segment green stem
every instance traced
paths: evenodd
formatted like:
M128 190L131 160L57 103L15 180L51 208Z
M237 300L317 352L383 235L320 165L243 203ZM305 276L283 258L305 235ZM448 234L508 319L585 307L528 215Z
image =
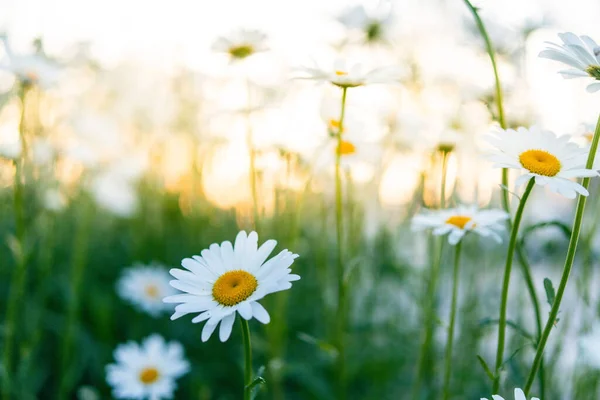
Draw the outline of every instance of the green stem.
M75 343L80 301L80 290L85 268L89 243L90 226L92 218L91 211L91 205L88 199L84 198L81 205L80 214L78 220L79 223L74 237L72 262L69 286L69 292L67 313L65 329L61 349L61 371L62 375L59 386L57 399L61 400L69 397L68 393L71 388L71 377L73 360L72 360Z
M253 224L254 230L258 231L259 221L259 211L257 187L256 160L256 152L254 148L251 115L251 108L252 104L251 93L251 87L250 80L247 78L247 99L246 122L247 127L246 136L246 142L249 154L249 173L250 185L253 207Z
M2 395L4 400L10 399L11 395L13 354L15 334L18 322L18 311L26 284L27 267L26 258L26 232L23 196L25 162L27 153L25 125L26 111L26 98L28 91L28 86L23 84L20 88L19 95L21 106L19 129L19 138L21 146L21 154L14 160L15 170L13 198L13 203L15 219L15 235L17 247L14 251L16 264L11 279L6 315L3 360L4 371L3 376Z
M493 393L497 393L499 388L500 380L499 373L503 363L505 341L507 305L511 271L514 254L517 243L518 233L519 228L526 202L535 184L535 179L531 178L528 183L521 199L515 216L515 220L512 229L506 259L503 282L500 309L500 314L498 328L498 342L495 369L495 375L493 385Z
M337 284L338 304L336 328L337 366L336 370L337 376L337 399L342 400L346 399L345 349L345 342L344 338L345 334L346 315L345 304L345 284L343 254L343 198L342 187L341 164L341 153L343 126L346 105L347 87L342 87L341 112L339 122L339 129L336 136L337 142L335 160L335 197L336 219L337 259Z
M485 43L487 53L490 59L494 73L496 102L498 115L498 120L502 129L507 129L507 125L504 112L502 88L495 56L495 51L484 24L479 15L476 7L473 6L469 0L463 0L472 14L474 18L479 31ZM538 338L542 334L542 327L539 300L537 296L531 275L529 263L519 243L516 246L517 255L526 283L527 288L535 313ZM502 203L503 209L510 214L509 193L507 189L508 185L508 169L502 168L502 180L503 190L501 191ZM543 399L545 396L545 386L544 369L542 365L540 369L540 394ZM513 230L509 219L508 224L509 230Z
M421 385L425 374L425 370L430 363L429 354L434 335L436 315L435 314L436 297L438 280L444 241L440 238L435 238L432 234L433 252L431 266L429 273L428 285L426 299L424 303L424 331L418 358L415 381L413 386L411 398L416 400L420 397L421 391ZM443 152L441 175L440 207L445 208L447 170L448 152Z
M444 400L448 399L450 395L450 379L452 367L452 355L454 335L455 322L457 309L459 281L460 259L462 242L460 242L456 245L455 252L453 275L453 282L452 297L450 319L447 338L445 360L445 367L443 397Z
M581 228L587 197L580 195L578 201L574 220L573 227L562 276L548 319L538 345L533 364L528 377L523 391L527 394L531 388L537 371L541 364L544 350L548 339L557 317L562 299L566 288L573 265ZM592 169L600 138L600 116L599 116L586 165L586 169ZM584 178L582 184L586 190L589 186L591 178Z
M244 392L244 400L250 400L252 391L251 387L253 374L252 367L252 362L251 339L249 325L247 320L243 318L240 318L241 324L243 341L244 349Z

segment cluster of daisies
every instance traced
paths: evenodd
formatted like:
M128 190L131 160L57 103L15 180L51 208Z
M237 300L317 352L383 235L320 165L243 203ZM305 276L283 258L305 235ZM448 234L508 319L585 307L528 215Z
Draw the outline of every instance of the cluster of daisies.
M165 269L159 265L135 266L125 271L118 285L118 293L138 309L154 317L172 311L172 320L194 313L193 323L205 322L200 339L205 343L219 326L219 339L224 342L230 337L237 315L246 320L255 319L264 324L270 321L269 312L258 302L267 295L289 289L299 276L291 273L291 266L298 255L285 249L267 261L276 245L275 240L268 240L259 247L257 234L241 231L233 244L228 241L210 246L198 255L182 260L183 269L170 269L170 273L175 279L170 281ZM598 176L598 171L585 167L590 147L577 145L568 138L533 127L503 130L489 136L488 140L494 149L487 157L496 167L518 170L520 174L516 181L517 186L531 181L567 198L588 195L587 189L573 179ZM107 367L107 379L114 389L114 396L118 398L149 399L172 398L176 386L175 381L190 370L180 343L167 341L154 333L139 344L131 342L118 346L114 355L116 363ZM432 229L434 235L447 235L450 245L456 245L468 234L473 233L499 241L510 214L498 209L480 210L474 206L460 205L455 208L423 212L413 218L413 230ZM600 81L600 48L592 39L567 33L560 35L563 45L552 45L540 55L568 64L572 69L560 72L566 77L589 77ZM324 68L317 65L301 69L302 78L328 82L345 90L369 84L394 82L399 79L397 68L382 68L366 71L359 65L350 65L338 60L332 67ZM213 48L229 55L232 61L242 60L266 49L264 35L255 31L241 31L227 38L220 38ZM356 146L344 139L338 150L342 155L353 154ZM331 120L331 129L341 136L343 132L341 120ZM515 400L526 400L523 390L515 389ZM600 82L588 86L589 91L600 91ZM493 400L504 400L499 395L493 395Z
M585 168L590 149L589 146L580 146L567 135L559 136L552 132L543 130L534 126L529 129L523 128L502 130L488 136L488 141L494 146L494 150L487 155L488 159L494 163L494 167L516 170L520 173L514 185L520 186L533 179L536 185L545 186L551 191L572 200L578 194L586 196L590 193L574 179L600 176L597 170ZM507 213L499 209L479 210L474 206L461 206L455 208L442 210L428 211L414 217L412 226L415 231L432 229L435 235L449 235L449 243L454 246L468 233L472 232L501 241L500 232L505 228L502 222L510 218Z
M278 242L269 239L258 248L258 233L240 231L233 244L227 240L220 244L213 244L195 256L182 260L183 269L172 269L168 272L160 265L137 265L125 270L117 285L119 295L139 310L155 318L166 312L174 312L171 319L176 319L190 313L198 314L191 322L196 323L206 321L201 336L203 343L208 340L220 323L219 338L223 342L229 339L237 314L246 320L255 319L264 324L271 322L267 310L258 302L266 295L291 288L292 282L298 280L299 276L291 273L291 266L298 255L285 249L267 261ZM113 397L128 399L151 399L172 398L176 387L176 380L189 371L190 365L185 358L182 345L177 342L167 342L159 334L153 334L142 341L141 345L131 342L118 346L114 353L116 363L107 366L107 381L113 388ZM169 272L175 279L170 281Z

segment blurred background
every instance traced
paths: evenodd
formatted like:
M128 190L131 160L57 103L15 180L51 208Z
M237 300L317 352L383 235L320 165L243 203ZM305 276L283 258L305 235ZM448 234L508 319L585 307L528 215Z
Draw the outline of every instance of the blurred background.
M282 399L334 399L330 321L335 310L334 152L332 134L339 114L340 88L294 78L298 68L314 61L325 64L340 56L371 67L394 66L401 69L399 82L350 89L345 130L355 138L356 154L344 161L345 240L349 273L348 380L352 399L410 399L424 315L428 237L410 233L410 218L422 208L439 208L442 153L448 156L447 203L499 207L500 172L484 159L484 135L497 126L493 72L481 37L466 6L458 0L362 1L147 1L0 0L0 238L0 303L3 316L13 289L20 286L14 326L3 322L3 346L7 336L16 344L9 358L12 399L78 398L84 400L111 398L104 371L117 344L158 333L183 343L193 370L180 380L175 399L239 399L242 371L240 336L236 329L230 342L200 342L200 327L183 318L171 323L166 313L154 318L121 299L115 287L127 266L156 263L166 270L217 241L233 240L238 230L256 228L262 241L271 238L300 255L293 270L303 277L291 291L264 300L273 318L268 326L252 324L257 365L264 365L267 383L257 398ZM594 0L484 0L476 2L496 50L509 127L540 125L557 133L573 135L584 144L600 109L600 99L585 92L586 82L562 80L556 63L536 57L548 41L557 41L556 33L567 31L600 39L600 3ZM594 327L598 316L596 219L598 200L592 197L574 280L565 299L561 320L549 343L546 399L599 399L600 360L587 360L582 354L600 350L600 331ZM505 247L474 238L467 239L453 381L455 399L490 397L489 385L475 355L493 360L500 277ZM544 300L543 278L558 282L568 239L557 226L570 225L574 203L538 189L528 207L526 249L533 264L535 288ZM510 329L505 388L521 385L534 354L526 334L535 330L523 282L513 280L509 318L524 332ZM438 327L420 398L438 399L450 286L443 278L438 291ZM267 50L239 60L213 49L214 42L242 27L265 33ZM256 211L249 177L251 160L255 170ZM358 10L368 17L359 23L350 16ZM450 275L450 268L444 260L441 273ZM542 316L550 309L543 301Z

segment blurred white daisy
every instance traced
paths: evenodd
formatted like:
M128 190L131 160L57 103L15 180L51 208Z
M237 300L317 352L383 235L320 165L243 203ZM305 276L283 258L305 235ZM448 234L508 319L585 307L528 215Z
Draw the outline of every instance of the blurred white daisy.
M363 5L358 5L345 9L337 19L343 24L346 28L359 31L364 34L365 42L371 42L384 41L388 39L392 22L391 2L385 1L376 8L367 10Z
M31 145L31 159L33 163L39 166L47 165L51 163L55 157L56 151L53 145L48 139L44 138L36 138Z
M591 177L598 176L598 172L585 168L589 147L581 147L574 143L568 141L572 138L568 135L557 137L553 132L543 131L536 127L528 129L522 127L515 130L510 129L488 136L488 140L496 147L496 151L488 156L488 159L494 162L494 167L517 169L525 172L515 181L518 187L534 177L536 185L547 186L552 191L570 199L575 198L576 193L587 196L589 192L572 178Z
M167 343L159 334L154 334L144 339L141 346L134 342L130 342L118 346L114 353L116 364L107 365L107 382L113 387L113 396L119 399L158 400L164 398L173 398L173 394L176 388L176 380L189 371L189 363L185 360L182 345L177 342Z
M166 304L161 300L165 297L177 293L169 284L170 276L167 270L160 266L155 264L146 266L146 265L137 264L130 268L125 269L120 279L117 284L117 291L120 296L137 308L155 317L166 311L173 311L173 305Z
M94 177L91 183L90 191L94 199L99 206L115 215L122 217L130 217L137 211L138 205L138 198L136 189L133 183L126 179L113 173L102 173Z
M186 293L167 297L163 300L168 303L180 303L171 318L173 320L190 313L200 313L191 321L195 323L207 321L202 331L201 340L206 343L220 322L219 338L224 343L230 336L237 312L243 318L247 320L254 318L265 325L270 322L270 315L258 301L269 294L292 288L291 282L301 279L298 275L292 274L290 266L298 255L286 250L281 251L278 255L266 261L276 245L276 240L268 240L258 249L258 234L252 231L248 236L244 230L237 234L234 247L228 240L219 245L215 243L201 252L201 256L193 256L182 261L182 266L188 270L171 269L170 273L177 279L170 282L173 287Z
M480 210L475 206L460 206L456 208L433 211L428 211L422 214L415 215L412 220L412 231L422 231L428 229L433 229L433 235L442 235L449 234L448 240L451 245L456 245L467 233L472 232L476 233L484 237L490 237L498 242L503 241L499 233L504 231L505 227L504 221L508 219L509 215L502 210L496 209Z
M64 194L60 190L51 188L53 189L48 189L44 192L42 202L45 209L49 211L56 212L60 212L65 208L67 204L67 200Z
M580 355L579 359L583 364L596 369L600 369L600 325L596 324L591 331L581 336L578 340L578 344Z
M219 37L212 46L212 49L217 52L228 53L232 60L242 60L258 52L266 51L268 49L266 45L266 35L260 31L254 30L241 29L230 33L228 36Z
M321 67L315 63L312 67L303 67L296 69L301 75L298 79L305 79L328 82L342 88L349 88L380 83L390 83L399 82L400 78L400 70L396 67L384 67L366 71L361 64L348 64L344 59L337 59L332 66L325 68Z
M21 156L22 150L22 146L20 140L12 140L0 143L0 156L12 160L16 160Z
M558 34L563 43L559 45L551 42L547 42L550 47L540 52L539 56L561 62L571 67L570 69L558 71L565 79L578 78L582 77L595 79L596 81L600 80L600 47L593 39L588 36L578 36L570 32ZM588 85L587 92L595 92L600 90L600 82L596 82Z
M514 399L517 400L527 400L524 393L521 389L517 388L514 391ZM495 400L505 400L504 398L498 395L492 395L492 399ZM533 397L532 396L531 400L540 400L539 398ZM481 400L489 400L486 398L481 398Z
M55 83L58 79L60 70L58 66L43 55L39 54L22 55L14 53L5 36L0 38L4 43L6 56L0 63L0 69L13 73L23 83L29 85L38 85L44 88L48 87Z

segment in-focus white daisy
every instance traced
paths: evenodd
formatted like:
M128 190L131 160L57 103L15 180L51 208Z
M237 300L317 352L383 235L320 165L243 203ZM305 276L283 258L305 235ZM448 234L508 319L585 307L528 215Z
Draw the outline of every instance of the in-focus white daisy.
M349 88L380 83L392 83L400 81L400 70L396 67L384 67L366 71L361 64L348 64L346 60L337 59L331 67L323 68L315 63L312 67L302 67L297 69L300 74L299 79L305 79L328 82L342 88Z
M570 69L559 71L562 76L567 79L584 77L600 80L600 46L591 38L587 36L578 36L570 32L558 34L563 43L559 45L554 43L548 42L549 47L540 52L539 56L561 62L571 67ZM595 92L600 90L600 82L596 82L588 85L587 92Z
M364 34L365 40L367 42L385 41L388 37L392 21L391 2L385 1L376 8L367 10L363 5L358 5L345 9L337 19L345 26L350 29L359 31Z
M587 197L589 193L583 186L572 180L573 178L590 177L598 176L598 172L585 168L589 147L581 147L570 141L569 134L558 137L553 132L543 131L536 127L528 129L522 127L515 130L509 129L489 136L488 140L496 147L496 151L488 156L488 159L494 162L494 167L517 169L525 172L515 181L518 187L534 177L536 184L547 187L552 191L571 199L578 193Z
M412 220L412 231L419 231L433 229L433 235L442 235L449 234L448 241L451 245L456 245L467 233L472 232L476 233L484 237L490 237L498 242L502 241L500 234L505 228L505 222L510 216L502 210L498 209L480 210L475 206L463 206L455 208L433 211L429 211L425 213L416 215Z
M117 284L117 291L120 296L137 308L155 317L166 311L173 311L173 306L162 301L164 297L172 295L176 293L169 283L171 278L167 270L161 266L156 264L148 265L137 264L124 270L120 279Z
M521 389L517 388L514 391L514 399L517 400L527 400L524 393ZM505 400L504 398L498 395L492 395L492 400ZM531 400L540 400L539 398L533 397L532 396ZM481 400L489 400L486 398L481 398Z
M298 255L284 249L274 257L266 261L276 245L276 240L268 240L258 249L258 234L252 231L248 236L244 230L237 234L234 246L228 241L223 242L220 246L216 243L201 252L201 256L183 259L182 266L189 271L178 269L171 269L170 273L177 279L170 282L173 287L186 293L165 298L166 303L180 303L171 318L173 320L190 313L200 313L191 321L195 323L207 321L202 331L201 338L204 343L208 340L220 322L219 337L222 342L226 341L230 336L237 312L243 318L247 320L254 318L265 325L270 322L270 315L258 301L269 294L291 288L291 282L301 279L298 275L292 274L290 266Z
M267 51L266 41L267 37L262 31L241 29L230 33L228 36L219 37L211 48L215 51L229 54L232 60L242 60L258 52Z
M176 388L176 380L189 371L189 364L185 359L182 345L177 342L166 342L159 334L154 334L144 339L141 346L134 342L130 342L118 346L114 352L115 364L107 365L107 382L113 387L113 397L120 399L156 400L173 398L173 394Z
M43 55L39 54L22 55L14 53L5 36L0 38L4 43L6 56L0 63L0 69L8 71L15 75L23 83L29 85L38 85L45 88L49 87L58 80L60 70L58 66Z

